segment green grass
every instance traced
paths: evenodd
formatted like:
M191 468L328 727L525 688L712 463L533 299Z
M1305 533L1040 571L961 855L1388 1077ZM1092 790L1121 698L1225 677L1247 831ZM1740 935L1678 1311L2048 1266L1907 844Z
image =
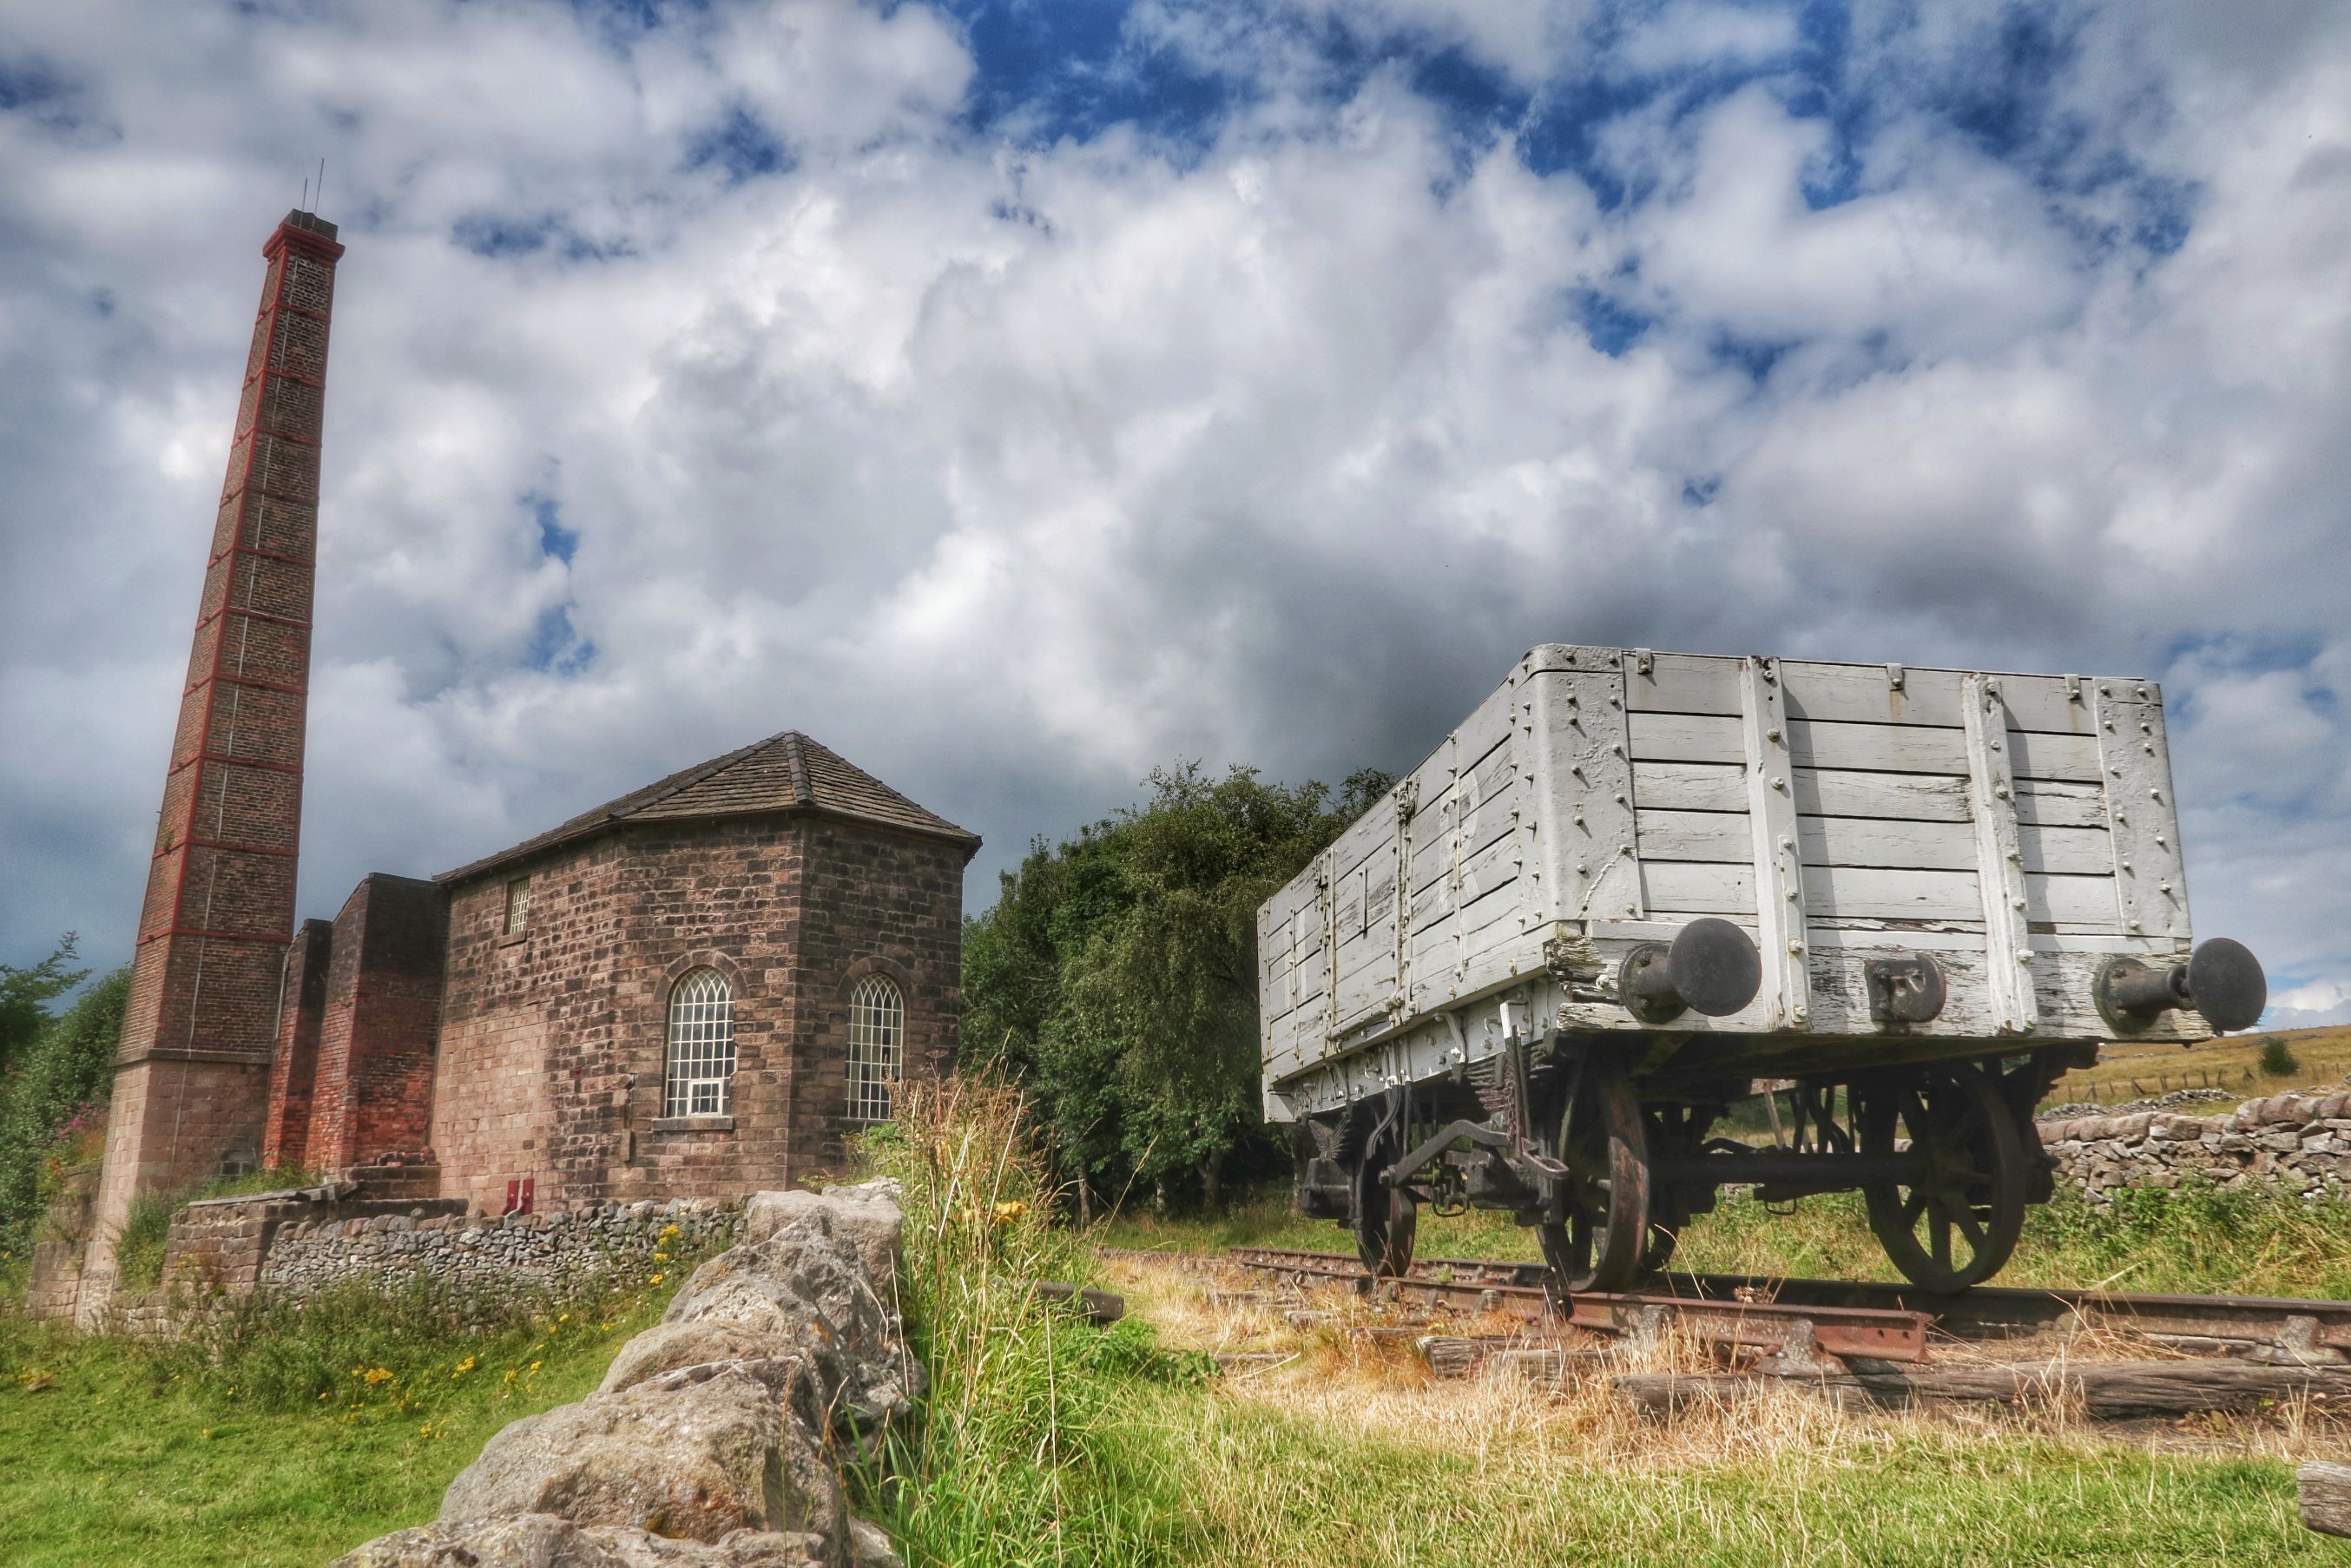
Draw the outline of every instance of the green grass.
M1537 1440L1412 1444L1374 1440L1234 1400L1201 1399L1155 1413L1160 1444L1177 1452L1195 1535L1177 1562L1352 1568L1404 1563L1439 1568L1517 1564L1719 1564L1726 1568L1807 1568L1815 1564L1956 1565L2341 1563L2344 1549L2298 1524L2289 1469L2279 1462L2159 1458L2139 1449L2034 1438L1905 1437L1799 1447L1772 1460L1674 1468L1583 1460Z
M2011 1424L1849 1418L1806 1400L1783 1436L1742 1441L1736 1416L1698 1434L1648 1426L1596 1393L1547 1412L1465 1391L1459 1415L1413 1406L1414 1384L1354 1385L1336 1363L1290 1385L1206 1384L1136 1327L1106 1337L1036 1306L1007 1281L1088 1271L1071 1237L1040 1224L1043 1186L1021 1151L1009 1098L929 1110L926 1126L885 1139L878 1157L908 1184L911 1307L936 1383L930 1422L900 1453L904 1478L874 1494L911 1563L980 1568L1095 1563L1370 1568L1375 1564L1719 1564L1739 1568L1808 1568L1813 1564L2340 1563L2345 1550L2298 1525L2288 1464L2271 1457L2160 1455L2081 1431L2041 1431ZM2085 1284L2122 1270L2147 1288L2335 1290L2351 1286L2351 1228L2341 1215L2257 1196L2138 1194L2113 1212L2065 1204L2037 1216L2022 1271ZM1739 1203L1695 1226L1685 1244L1704 1267L1801 1266L1823 1273L1884 1268L1852 1202L1813 1201L1787 1218ZM1091 1237L1107 1245L1207 1252L1239 1244L1342 1247L1335 1226L1291 1219L1277 1199L1259 1199L1212 1222L1125 1217ZM1528 1237L1496 1216L1423 1220L1424 1252L1529 1256ZM1008 1221L990 1218L1003 1202L1023 1207Z
M666 1285L540 1308L517 1306L487 1323L461 1324L425 1292L388 1301L354 1292L316 1298L306 1313L280 1308L234 1314L199 1343L139 1343L116 1336L86 1336L0 1313L0 1561L15 1568L109 1568L184 1563L319 1564L375 1535L432 1519L445 1486L500 1426L590 1392L625 1337L656 1320L679 1280Z

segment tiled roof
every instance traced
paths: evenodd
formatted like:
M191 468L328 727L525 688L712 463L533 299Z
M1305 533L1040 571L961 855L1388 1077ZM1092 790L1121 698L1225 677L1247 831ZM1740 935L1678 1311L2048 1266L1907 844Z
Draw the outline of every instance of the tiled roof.
M848 818L978 847L978 837L929 811L802 734L790 730L672 775L571 819L544 833L434 879L443 883L464 881L534 852L581 839L626 822L674 821L805 810Z

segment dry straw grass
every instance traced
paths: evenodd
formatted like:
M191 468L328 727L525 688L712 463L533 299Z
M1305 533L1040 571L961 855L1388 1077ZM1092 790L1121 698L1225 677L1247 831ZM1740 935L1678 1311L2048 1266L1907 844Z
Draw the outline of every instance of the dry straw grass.
M1261 1280L1237 1269L1119 1259L1107 1265L1108 1276L1172 1345L1219 1353L1290 1352L1294 1362L1224 1379L1220 1394L1303 1421L1398 1445L1516 1464L1667 1470L1801 1460L1847 1469L1903 1443L2006 1444L2026 1437L2094 1447L2114 1444L2279 1458L2310 1458L2351 1452L2342 1418L2297 1397L2253 1417L2221 1416L2119 1427L2092 1423L2062 1369L2081 1363L2184 1359L2186 1354L2097 1322L2059 1336L1991 1343L1945 1342L1934 1348L1936 1364L2046 1361L2053 1370L2042 1394L2008 1406L1938 1401L1908 1408L1842 1404L1794 1381L1743 1387L1726 1398L1698 1398L1667 1419L1643 1411L1610 1390L1610 1379L1629 1375L1722 1373L1723 1358L1696 1336L1677 1329L1638 1343L1548 1333L1528 1343L1583 1349L1594 1359L1572 1361L1562 1385L1548 1386L1506 1366L1455 1381L1436 1378L1411 1338L1363 1332L1396 1324L1394 1312L1341 1287L1291 1292L1292 1300L1230 1299L1244 1292L1268 1296ZM1524 1327L1512 1319L1437 1315L1426 1323L1426 1333L1507 1333ZM1291 1312L1327 1314L1306 1327L1292 1326Z

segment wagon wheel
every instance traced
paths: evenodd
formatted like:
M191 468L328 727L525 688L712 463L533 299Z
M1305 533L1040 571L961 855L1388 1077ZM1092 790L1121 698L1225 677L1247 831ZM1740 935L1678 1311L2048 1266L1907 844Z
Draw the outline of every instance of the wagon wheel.
M1629 1079L1620 1069L1592 1064L1572 1103L1562 1107L1552 1147L1566 1169L1566 1223L1538 1226L1538 1239L1562 1290L1569 1291L1615 1291L1631 1282L1640 1270L1650 1217L1650 1178L1646 1125Z
M1927 1291L1958 1291L1989 1278L2008 1260L2020 1234L2031 1176L2012 1113L1988 1075L1977 1066L1961 1064L1927 1069L1917 1075L1863 1093L1859 1143L1864 1155L1891 1155L1900 1137L1927 1157L1927 1169L1916 1181L1875 1183L1863 1188L1872 1229L1900 1272Z
M1416 1201L1405 1187L1390 1187L1380 1178L1405 1151L1402 1127L1394 1126L1366 1142L1353 1174L1353 1227L1362 1264L1374 1278L1401 1278L1408 1273L1413 1254L1416 1222Z

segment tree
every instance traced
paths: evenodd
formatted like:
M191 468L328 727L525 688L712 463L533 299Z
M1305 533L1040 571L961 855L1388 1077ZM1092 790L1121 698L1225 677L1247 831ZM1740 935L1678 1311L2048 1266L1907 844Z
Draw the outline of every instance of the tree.
M42 1179L44 1167L60 1156L60 1132L79 1127L95 1134L102 1130L101 1110L110 1088L111 1061L120 1040L131 974L126 966L90 986L64 1013L47 1025L24 1053L19 1069L5 1082L5 1100L0 1103L0 1250L20 1251L28 1241L48 1196Z
M966 926L966 1056L1019 1076L1037 1100L1057 1164L1087 1208L1092 1188L1143 1179L1158 1187L1195 1182L1209 1207L1219 1204L1228 1162L1237 1150L1263 1142L1259 1106L1255 920L1257 907L1388 788L1386 776L1361 771L1336 792L1315 781L1293 787L1264 783L1253 769L1236 767L1219 779L1189 763L1150 775L1151 798L1050 848L1040 840L1018 871L1005 874L998 904Z
M79 986L90 971L70 967L77 956L77 936L69 931L45 960L26 967L0 965L0 1075L14 1070L26 1051L50 1021L49 1004Z
M2300 1071L2302 1065L2283 1036L2273 1035L2264 1039L2259 1056L2260 1070L2265 1076L2286 1077Z

